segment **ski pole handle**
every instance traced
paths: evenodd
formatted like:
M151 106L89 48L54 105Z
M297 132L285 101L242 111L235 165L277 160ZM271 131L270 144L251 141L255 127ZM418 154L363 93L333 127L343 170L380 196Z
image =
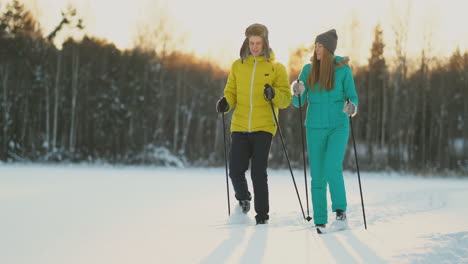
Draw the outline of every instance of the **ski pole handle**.
M265 87L264 92L264 96L267 101L271 101L275 96L275 92L273 88L269 84L265 84L264 87Z

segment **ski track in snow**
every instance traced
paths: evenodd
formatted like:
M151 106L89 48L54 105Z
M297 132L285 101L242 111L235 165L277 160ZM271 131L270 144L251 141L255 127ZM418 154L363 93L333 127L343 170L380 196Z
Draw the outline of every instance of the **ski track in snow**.
M0 235L0 263L18 264L29 263L203 263L436 263L468 263L468 214L465 203L468 197L468 179L423 178L383 173L361 173L368 230L364 230L359 188L356 173L345 172L348 201L348 230L321 235L317 234L312 222L305 222L288 170L269 171L270 201L270 220L268 225L255 226L253 201L250 212L246 215L242 214L231 189L231 216L227 218L227 201L224 169L185 169L140 167L7 165L0 167ZM304 180L300 171L294 171L304 210L307 216ZM329 226L335 214L329 211ZM312 217L312 206L309 201L309 210Z
M468 232L458 232L456 233L441 235L433 235L426 237L430 241L426 246L418 248L422 251L427 247L433 248L428 252L418 253L413 253L405 254L398 257L404 259L412 259L414 263L456 263L452 260L457 259L457 263L468 263Z
M372 225L377 222L388 222L405 215L409 215L424 212L428 212L443 208L447 203L447 193L438 193L438 189L433 189L431 190L410 190L406 192L398 192L390 194L383 200L371 203L368 204L368 210L373 212L368 219L368 223ZM460 188L455 188L445 191L456 192L467 191ZM354 205L351 209L351 211L356 211L360 210L360 205Z

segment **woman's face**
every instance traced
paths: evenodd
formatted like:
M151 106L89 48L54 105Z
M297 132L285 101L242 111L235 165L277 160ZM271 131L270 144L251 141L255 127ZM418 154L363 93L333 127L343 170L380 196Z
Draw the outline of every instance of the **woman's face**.
M263 49L263 41L262 37L258 36L250 36L249 39L249 49L253 56L258 56L262 53Z
M324 49L323 45L317 42L315 45L315 51L317 60L321 60L321 57L322 59Z

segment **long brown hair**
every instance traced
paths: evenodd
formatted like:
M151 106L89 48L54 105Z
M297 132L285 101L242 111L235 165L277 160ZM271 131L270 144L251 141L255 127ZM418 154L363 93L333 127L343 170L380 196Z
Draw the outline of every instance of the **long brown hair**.
M309 87L313 90L315 89L314 84L318 82L319 86L319 90L320 89L324 88L327 92L334 88L334 76L335 68L334 57L332 53L325 48L323 50L321 61L317 60L316 55L315 48L314 50L314 54L311 59L312 65L308 80Z

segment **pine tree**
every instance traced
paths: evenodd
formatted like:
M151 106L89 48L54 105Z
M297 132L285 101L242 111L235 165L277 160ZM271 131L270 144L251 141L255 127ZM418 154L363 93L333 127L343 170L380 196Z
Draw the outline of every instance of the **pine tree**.
M0 35L16 36L24 34L33 34L36 36L40 36L41 34L38 23L30 11L26 9L24 5L17 0L13 0L7 4L6 9L1 19Z
M385 45L383 39L383 31L379 23L374 30L374 39L371 50L371 56L368 61L369 63L368 83L367 92L367 109L366 118L368 119L366 123L366 133L369 157L374 157L373 152L373 148L378 145L381 149L386 143L386 120L388 113L388 96L387 92L388 88L388 70L384 56L384 51ZM372 164L373 160L370 160L370 164Z

